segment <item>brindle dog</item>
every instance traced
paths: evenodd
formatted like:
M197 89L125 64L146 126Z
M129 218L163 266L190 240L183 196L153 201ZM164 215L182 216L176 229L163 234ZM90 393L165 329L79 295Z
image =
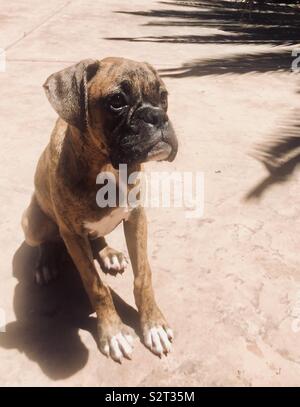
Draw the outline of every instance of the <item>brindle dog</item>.
M63 241L79 272L92 305L97 315L100 351L118 361L125 357L130 358L132 350L132 339L116 312L109 288L101 279L94 265L95 250L103 271L114 274L123 272L127 261L123 255L107 245L104 237L123 221L125 236L134 274L134 293L145 343L157 356L170 351L173 334L155 301L151 280L151 273L147 255L147 222L144 209L140 206L129 211L122 207L110 208L99 208L95 199L97 191L96 177L100 172L108 171L115 175L118 188L118 164L127 164L129 173L142 170L141 164L150 160L173 160L177 152L177 139L167 115L167 92L164 84L153 67L148 64L120 58L107 58L100 61L84 60L49 77L44 85L47 97L59 116L51 136L50 141L39 160L35 176L35 190L31 202L22 219L26 242L30 245L39 247L39 260L36 272L37 283L46 283L56 276L57 268L56 246Z

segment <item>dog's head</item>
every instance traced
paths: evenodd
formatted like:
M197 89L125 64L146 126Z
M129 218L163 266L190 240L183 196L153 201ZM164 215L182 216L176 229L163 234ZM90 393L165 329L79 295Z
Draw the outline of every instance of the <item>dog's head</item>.
M171 161L176 157L178 142L172 126L167 116L168 100L168 94L163 82L153 67L148 64L121 58L107 58L100 61L84 60L49 77L44 85L48 99L61 118L90 137L96 145L105 145L113 166L117 167L120 163L132 164L145 162L151 160L166 160Z

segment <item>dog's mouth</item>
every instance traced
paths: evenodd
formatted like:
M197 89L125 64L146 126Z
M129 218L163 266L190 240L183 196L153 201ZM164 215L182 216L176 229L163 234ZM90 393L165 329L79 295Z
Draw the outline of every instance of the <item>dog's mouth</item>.
M151 161L173 161L177 154L178 142L172 127L170 125L167 131L160 129L155 131L146 137L145 133L128 134L122 138L120 143L111 148L111 160L114 167L117 168L120 163L132 164L135 163L141 163Z
M172 146L168 143L164 141L159 141L148 151L147 156L147 161L159 161L168 160L169 158L172 154Z
M168 161L170 162L174 160L177 154L178 147L178 143L172 126L169 125L168 131L161 130L157 138L154 142L149 149L147 153L147 161Z

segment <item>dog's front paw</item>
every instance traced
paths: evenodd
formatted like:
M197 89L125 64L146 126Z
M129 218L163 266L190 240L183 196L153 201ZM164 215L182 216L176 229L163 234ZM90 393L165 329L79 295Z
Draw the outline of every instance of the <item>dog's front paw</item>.
M125 270L128 265L128 262L124 254L108 246L107 246L99 252L99 262L103 272L116 276L118 274L122 274Z
M142 323L142 329L144 341L145 345L155 354L159 356L166 354L166 355L170 352L172 347L172 343L174 336L172 329L168 325L164 319L161 317L155 320L150 318L147 322Z
M120 322L109 326L105 326L102 324L98 327L99 337L99 347L101 352L106 356L110 357L117 362L122 363L123 358L131 359L132 354L133 350L133 339L125 326Z
M144 342L147 347L156 355L161 356L164 354L168 354L171 350L172 345L171 343L173 339L173 332L170 328L166 328L160 325L158 325L151 328L147 329L144 335Z

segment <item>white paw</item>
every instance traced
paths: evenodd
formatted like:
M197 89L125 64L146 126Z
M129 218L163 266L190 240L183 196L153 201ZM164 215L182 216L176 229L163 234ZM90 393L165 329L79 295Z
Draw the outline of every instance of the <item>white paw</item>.
M125 257L122 253L110 248L106 248L101 252L100 253L100 258L102 263L101 266L103 267L103 271L110 274L115 275L119 273L122 274L128 266L128 262Z
M104 259L104 265L106 269L116 271L114 272L118 272L125 269L126 268L128 264L126 260L121 256L114 255L112 256L106 256Z
M170 353L172 345L171 343L174 335L171 329L169 328L164 329L162 326L153 327L147 331L144 337L145 345L154 353L160 357L163 353L165 354Z
M107 356L111 356L112 359L116 361L121 363L124 356L125 357L131 360L131 357L133 349L133 340L132 336L128 334L118 333L118 334L112 337L104 346L102 350L103 353Z

